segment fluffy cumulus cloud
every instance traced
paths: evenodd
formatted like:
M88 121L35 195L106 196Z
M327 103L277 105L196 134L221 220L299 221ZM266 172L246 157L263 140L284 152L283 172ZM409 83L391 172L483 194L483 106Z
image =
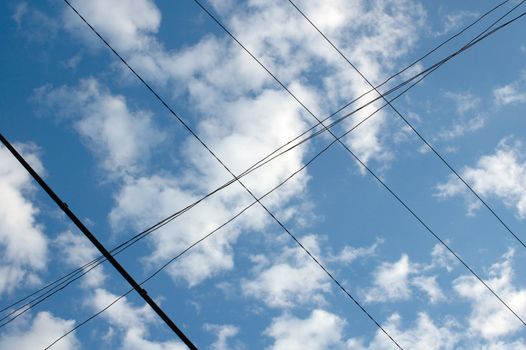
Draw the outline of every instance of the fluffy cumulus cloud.
M157 326L159 321L148 305L141 307L133 306L125 297L102 314L110 327L117 329L117 334L109 331L110 337L108 338L118 337L117 341L120 349L139 350L179 350L186 349L185 345L176 340L170 341L157 341L148 339L150 333L149 328ZM113 302L118 296L111 293L104 289L98 288L86 302L94 311L98 311ZM106 339L106 341L110 341L114 339Z
M38 282L37 273L46 267L48 248L48 241L43 231L43 226L37 222L38 209L32 199L34 188L31 177L5 147L0 146L0 199L0 258L0 295L5 292L11 292L17 287ZM19 150L33 167L39 172L43 172L43 167L37 156L36 147L26 144L14 144L15 148Z
M411 290L409 284L409 275L414 272L414 268L410 262L408 255L403 255L399 260L393 263L382 263L374 274L374 287L367 292L366 296L366 300L370 302L373 301L400 300L408 299L411 295Z
M526 101L526 73L523 71L521 78L518 80L509 84L495 88L493 92L495 103L500 106L510 105L514 104L525 103Z
M66 231L59 235L54 241L59 251L64 252L61 256L68 265L69 266L80 267L99 256L99 253L89 240L84 236L80 234L74 234L70 231ZM99 286L105 281L105 277L102 264L101 266L96 267L86 274L82 281L86 287L94 287Z
M409 328L403 329L401 324L402 318L397 314L393 314L387 321L383 327L397 342L403 349L418 349L441 350L455 349L458 342L459 342L460 336L453 321L447 321L443 324L438 324L425 313L420 313L415 321ZM347 341L347 348L355 350L382 350L393 349L394 345L388 337L382 331L377 331L376 335L371 341L367 343L360 339L354 338Z
M261 300L270 307L287 308L308 303L324 303L324 294L330 291L330 281L326 275L301 248L285 248L279 256L273 257L271 261L263 256L254 256L252 260L256 262L255 269L255 277L244 282L242 288L244 294ZM316 237L312 235L301 239L302 243L314 256L319 257L320 249Z
M375 302L392 302L408 300L413 297L414 289L424 293L431 304L446 301L446 297L442 289L438 284L437 277L435 273L437 268L449 270L454 263L450 259L448 252L443 252L440 245L436 245L433 250L431 263L427 264L411 262L408 254L403 254L399 260L394 262L382 262L373 273L373 282L372 286L363 290L364 300L370 303Z
M152 115L146 111L136 110L132 111L127 105L125 98L120 95L114 95L94 78L82 79L77 86L65 86L54 88L48 85L36 90L36 97L38 101L57 111L66 118L73 118L73 123L76 129L91 149L100 157L102 165L109 173L120 175L132 173L140 169L143 162L147 160L152 150L164 138L164 134L154 126L151 120Z
M522 330L524 325L506 308L477 280L472 276L461 276L454 281L454 288L459 295L471 303L471 312L468 317L468 321L470 330L486 339L492 340L515 333ZM519 315L526 315L526 289L516 286L513 282L513 269L511 264L514 252L511 250L502 257L502 260L491 266L489 273L489 277L485 282Z
M273 350L290 349L307 349L311 350L326 349L369 350L389 350L396 347L382 331L378 330L375 336L368 341L358 338L345 339L345 320L333 313L320 309L314 309L307 318L298 318L286 314L274 319L265 332L266 335L274 338L274 344L268 348ZM442 324L438 324L425 313L420 313L412 325L404 329L401 324L402 318L397 314L393 314L382 327L404 348L441 350L454 349L460 338L457 327L454 321L447 320Z
M505 205L515 210L517 215L523 219L526 215L526 162L522 154L523 145L518 141L514 141L508 138L500 141L494 153L480 157L475 166L469 166L465 167L461 170L461 174L468 184L472 186L476 192L483 196L501 200ZM466 195L469 206L470 212L479 207L480 205L470 194L462 183L456 177L450 176L447 182L437 184L437 195L442 198L447 198L462 194Z
M25 320L22 322L18 322L12 326L6 331L0 334L0 349L9 349L26 350L41 349L51 344L54 340L68 331L74 326L75 321L71 320L65 320L54 316L48 312L38 312L30 323ZM53 349L60 350L71 350L80 349L77 339L73 333L61 341L54 345Z
M217 338L216 341L211 344L210 348L213 350L242 349L239 344L233 346L229 344L229 339L235 337L239 332L239 328L235 326L231 325L227 325L209 324L208 323L204 325L204 329L209 332L211 332L215 334Z
M310 350L335 349L344 349L344 343L342 337L343 330L345 326L345 320L334 314L321 309L314 309L308 317L304 319L285 314L285 315L275 318L265 332L266 335L274 339L273 344L267 349L278 350L295 350L306 349Z
M158 32L161 19L161 14L159 10L155 5L153 1L147 0L134 0L130 1L120 0L109 3L101 0L87 2L81 1L70 1L74 6L79 9L95 28L101 30L116 47L119 50L146 49L151 43L150 34ZM85 26L78 17L72 15L71 10L67 9L64 19L67 27L78 35L84 37L88 40L92 39L92 33L86 33Z
M239 172L303 131L313 120L236 44L227 36L207 35L194 44L175 50L166 47L157 37L161 19L160 12L151 0L136 0L129 6L120 1L113 2L110 9L101 1L87 2L73 1L79 10L129 61L134 68L155 84L170 87L175 100L187 99L185 104L191 106L190 116L198 119L196 130L200 136L234 172ZM254 54L258 57L316 114L326 113L368 88L342 60L330 50L320 37L289 4L277 1L255 1L233 7L227 2L213 2L225 23ZM368 2L358 1L307 1L300 5L351 57L369 78L376 82L392 68L395 61L410 50L418 39L418 29L422 26L425 13L422 7L410 0ZM197 143L189 139L182 149L188 168L178 174L147 174L127 178L116 195L116 206L109 217L115 228L122 223L138 229L179 207L230 178L229 174ZM77 130L84 135L103 134L106 139L104 155L99 155L105 164L120 163L123 168L132 168L140 150L150 150L149 145L130 144L134 131L125 121L131 119L144 130L156 130L148 121L148 113L126 109L124 98L103 92L99 86L88 79L83 90L94 91L88 98L94 112L76 123ZM200 215L190 215L180 223L187 231L162 230L154 239L155 257L171 257L221 223L250 199L238 185L201 208ZM183 277L192 285L233 266L232 246L243 229L263 229L268 221L259 210L249 221L240 221L190 253L180 263L189 269L171 268L170 273L176 278ZM306 149L298 148L268 166L259 170L243 180L256 195L261 195L277 184L302 165ZM390 157L379 136L386 124L381 114L363 126L348 142L365 161L372 159L386 160ZM304 193L309 175L302 173L283 189L265 200L273 210L287 209L287 218L294 217L295 210L290 208L290 199ZM64 13L64 21L72 34L84 36L80 21L67 9ZM119 120L109 120L104 110L117 109ZM106 130L115 134L114 123L122 125L123 135L107 135ZM318 78L310 75L314 68L325 76L320 87ZM210 263L202 263L204 255ZM85 105L86 98L79 100Z
M111 5L115 10L109 9L99 1L74 3L92 24L120 50L137 70L156 83L173 86L173 90L187 93L197 111L212 111L223 119L238 102L246 99L247 94L256 98L270 89L280 88L240 47L227 37L207 36L195 44L180 50L168 50L156 37L160 20L159 11L150 0L136 0L130 8L140 9L140 15L130 9L121 10L122 2L118 1ZM327 114L369 88L288 3L276 1L255 1L234 6L218 1L212 3L223 16L222 20L254 54L266 65L314 112ZM318 1L312 0L298 4L350 57L369 79L376 82L389 72L395 62L412 48L418 39L418 30L422 27L425 14L423 7L409 0L367 2L362 0L350 1ZM386 125L382 113L364 125L347 141L366 162L370 159L387 160L390 156L379 135ZM64 15L69 26L76 34L81 24L68 10ZM319 79L310 75L314 68L325 71L322 86L318 86ZM265 104L283 106L282 101L271 99ZM363 111L361 116L373 110L372 106ZM293 134L301 130L290 129ZM107 21L110 12L113 20ZM309 123L316 122L309 116Z

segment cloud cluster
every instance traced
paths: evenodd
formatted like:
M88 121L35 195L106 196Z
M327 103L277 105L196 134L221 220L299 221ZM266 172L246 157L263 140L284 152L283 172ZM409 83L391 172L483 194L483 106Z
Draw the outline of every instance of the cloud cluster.
M505 205L514 209L518 217L523 218L526 216L526 161L524 161L522 154L522 144L518 141L507 138L500 141L493 154L483 156L479 158L475 166L468 166L463 168L460 173L465 180L479 194L484 197L496 198L502 201ZM449 198L458 195L465 195L469 205L470 214L481 205L457 178L451 175L447 181L437 185L437 196L444 198Z
M324 304L324 294L331 290L330 280L326 275L303 250L296 246L292 248L284 248L282 252L271 260L261 256L254 256L253 259L256 263L254 270L255 274L254 278L243 283L242 288L244 294L256 298L271 307L284 308L289 308L303 304ZM320 257L320 249L316 236L310 235L301 239L303 245L315 256Z
M524 103L526 102L526 73L523 72L520 78L516 81L511 83L494 89L493 92L495 103L499 106L503 106Z
M130 110L124 96L111 94L108 89L93 78L87 78L80 81L76 87L64 86L56 88L48 84L36 90L36 99L62 117L71 120L76 130L81 136L91 150L99 157L102 166L109 174L121 176L135 173L146 164L153 149L164 139L165 135L152 122L152 114L142 110Z
M186 346L178 341L156 341L148 339L150 327L157 326L159 320L147 304L142 307L134 307L125 297L102 314L111 327L115 327L119 333L119 349L140 350L181 350L186 349ZM89 301L90 306L94 311L98 311L114 301L118 296L111 293L104 289L97 288ZM106 340L110 342L115 333L109 332L109 336Z
M30 324L25 320L22 322L17 322L16 326L10 328L1 334L0 339L0 349L6 349L30 350L42 348L48 345L60 336L71 329L74 325L75 321L71 320L64 320L54 316L48 312L39 312L35 316ZM81 348L75 335L70 335L55 345L52 349L61 350L76 350Z
M37 273L46 267L48 251L48 240L44 233L43 225L38 222L37 216L39 212L32 199L35 188L33 185L31 177L5 147L0 146L0 189L0 244L0 294L7 292L12 292L18 287L37 284L39 280ZM35 146L27 144L15 144L14 146L40 174L44 169L38 157Z
M365 301L370 303L375 302L389 302L409 300L413 295L413 287L425 293L430 303L443 302L446 298L437 281L437 275L430 275L429 271L439 266L434 261L429 264L422 264L411 262L408 255L403 254L399 260L394 262L382 262L373 273L373 285L362 292L365 294ZM434 251L437 251L439 246L435 246Z

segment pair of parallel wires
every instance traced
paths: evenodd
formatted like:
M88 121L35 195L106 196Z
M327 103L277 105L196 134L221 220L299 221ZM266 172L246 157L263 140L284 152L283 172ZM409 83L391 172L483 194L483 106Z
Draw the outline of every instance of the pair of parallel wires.
M363 121L356 125L350 130L340 137L337 137L329 128L336 124L334 123L328 127L324 125L322 121L315 117L298 99L293 96L300 105L302 105L318 122L315 127L321 124L325 128L320 131L324 132L329 131L335 139L323 150L296 172L279 185L259 198L257 198L241 183L242 186L254 197L255 201L248 207L243 210L227 222L216 229L200 240L201 241L205 239L225 225L232 221L240 215L250 207L257 203L259 203L293 239L329 276L351 299L355 302L379 328L392 340L394 344L401 348L396 342L381 326L359 303L330 273L296 238L260 201L263 198L280 186L289 179L303 169L333 144L339 142L376 178L400 203L410 211L412 215L432 233L452 254L490 290L500 301L524 323L520 317L514 313L490 287L486 285L484 281L472 270L432 231L429 228L409 207L403 203L395 193L391 191L389 187L382 182L370 169L353 154L351 150L347 148L345 144L342 143L341 138L360 125ZM108 46L132 71L147 87L170 111L198 140L225 168L235 179L213 191L198 201L192 204L183 210L178 212L177 216L172 216L153 226L139 235L136 235L137 238L127 241L128 242L137 242L139 238L137 237L143 237L158 228L163 226L176 217L190 209L201 201L225 187L234 182L239 181L240 177L245 175L265 164L269 161L304 142L306 139L282 152L272 158L269 158L262 163L260 162L237 177L230 171L228 169L222 162L199 138L173 111L151 87L127 64L125 60L120 57L104 39L90 26L91 28ZM441 156L432 147L407 121L397 110L397 113L413 130L434 152L464 183L483 203L493 214L507 229L524 247L524 244L520 240L498 216L493 209L491 209L487 203L483 201L480 197ZM282 87L292 95L293 95L270 71L263 66L259 60L248 51L208 10L206 10L198 0L193 0L206 12L237 42L279 83ZM396 110L392 104L390 103L401 95L401 93L393 99L389 101L385 98L386 94L381 94L378 90L379 87L385 84L395 76L401 74L400 72L391 77L383 83L376 87L369 82L372 88L366 94L372 91L376 91L380 96L376 99L370 102L371 103L381 98L387 102L381 108L385 107L387 105ZM353 68L361 74L341 52L308 18L293 2L289 0L289 1L310 24L339 52ZM422 77L402 93L404 93L419 82L426 76L430 74L442 64L446 62L444 59L441 63L435 64L433 68L427 70L426 74L420 76ZM198 241L188 248L158 270L146 280L141 283L141 285L146 282L158 273L172 261L176 259L198 243ZM458 52L450 56L447 60L448 60L478 42L477 39L482 39L488 36L480 35ZM496 28L492 31L485 30L486 34L491 34L523 16L521 15L508 22L503 25ZM468 27L463 30L462 32L466 30L488 14L508 1L505 1L489 11ZM127 247L126 242L125 242L114 249L111 252L117 254ZM459 33L446 41L424 56L421 60L455 37L462 33ZM105 260L98 258L94 261L95 265L89 269L93 268ZM86 266L79 269L85 273L87 273ZM129 290L125 295L121 296L118 300L128 294L133 290ZM65 0L68 5L76 12L76 10ZM420 60L416 60L412 65L416 64ZM313 135L319 135L321 132L319 131ZM408 69L410 67L406 67L402 72ZM332 116L344 108L331 115ZM494 26L495 22L489 29ZM82 322L79 326L86 322ZM328 119L329 118L325 118L324 121ZM81 16L82 19L88 24ZM113 305L117 300L112 303ZM357 99L351 102L351 103L357 100ZM341 117L339 121L342 121ZM71 275L69 274L65 276Z

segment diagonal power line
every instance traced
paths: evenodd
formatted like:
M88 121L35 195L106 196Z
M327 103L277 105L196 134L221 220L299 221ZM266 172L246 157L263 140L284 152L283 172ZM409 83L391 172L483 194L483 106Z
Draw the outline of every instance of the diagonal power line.
M79 278L79 274L83 275L105 261L104 256L100 256L48 284L0 309L1 313L33 297L33 299L12 311L7 315L0 319L0 323L14 314L16 314L15 318L50 296L63 289L68 285ZM480 16L468 25L442 42L401 70L388 77L385 81L355 98L321 121L325 121L331 118L366 95L383 86L393 79L406 71L427 57L452 40L459 36L487 16L509 1L505 0ZM202 201L235 182L235 179L231 179L224 184L182 209L174 213L132 237L111 250L110 253L115 254L119 253L186 212ZM315 124L293 139L288 141L241 173L237 176L240 178L261 167L271 161L325 131L324 128L281 152L280 151L316 128L320 124ZM383 94L384 97L395 91L425 73L429 72L436 67L445 63L450 57L454 57L454 54L443 60L393 88ZM361 107L353 111L338 119L346 118L364 108L382 97L378 96ZM4 326L8 322L0 324L0 328ZM328 127L332 127L337 123L333 123ZM483 36L482 32L479 36Z
M424 227L429 234L430 234L454 256L481 284L506 308L526 327L526 323L483 279L457 254L453 251L451 247L426 224L421 217L405 203L398 194L397 194L370 168L340 139L301 101L297 98L293 92L274 74L245 46L241 43L231 31L198 0L193 0L204 12L210 16L213 21L217 24L249 55L299 104L302 108L320 124L324 127L331 136L336 139L339 144L373 177ZM520 18L526 14L524 13L516 18Z
M9 320L4 323L0 323L1 328L20 316L27 311L61 290L90 271L97 266L105 261L103 257L99 257L38 290L23 298L0 310L2 312L40 292L52 287L49 291L25 304L2 318L0 318L0 322L12 316ZM192 204L181 210L162 220L148 229L141 232L125 242L109 251L116 255L155 230L163 226L180 214L191 208L212 194L236 181L230 180L222 186L211 192ZM325 131L323 129L291 147L269 159L266 159L284 147L315 128L318 125L315 125L294 139L289 141L242 173L237 177L241 177L256 169L279 156L300 145L311 138L316 136ZM458 36L504 3L509 0L505 1L484 14L462 30L451 37L399 72L392 75L385 81L375 87L378 88L382 86L392 79L408 69L454 38ZM384 93L384 96L411 81L425 72L426 76L448 60L468 47L465 47L415 76L386 93ZM324 121L328 119L370 92L375 90L371 89L347 104L323 120ZM378 110L352 128L339 138L341 138L353 130L375 114ZM480 34L478 39L472 41L469 47L488 36L491 32L485 35ZM339 119L346 118L362 108L363 106ZM378 97L364 106L366 106L380 98ZM501 28L511 22L510 21L496 29ZM399 95L390 101L392 102L401 95ZM380 109L384 108L388 104L384 104ZM333 127L334 123L328 127Z
M42 302L63 289L105 261L102 255L89 262L22 298L1 309L1 313L36 295L34 298L4 315L0 320L0 328L8 324ZM199 199L137 234L110 250L111 255L116 255L133 245L194 207L202 201L235 182L234 178ZM325 129L321 129L289 147L284 148L316 128L320 124L316 124L293 139L287 142L239 174L237 178L241 178L297 147L326 131ZM388 95L418 78L420 78L408 88L391 100L393 101L417 84L440 66L466 48L465 47L394 87L382 95ZM479 21L488 14L488 12L460 31L402 70L392 75L382 83L375 87L378 88L408 69L458 35ZM332 128L337 124L380 99L380 95L368 102L339 118L327 126ZM327 120L374 90L371 89L351 101L322 120ZM345 133L340 138L351 132L386 106L386 103ZM478 40L485 39L482 35Z
M258 202L254 201L231 218L198 240L193 243L164 264L140 283L141 286L153 278L168 266L196 246L236 219L250 208ZM341 135L336 139L332 141L301 167L272 189L259 198L261 200L276 190L310 165L337 142L337 140L345 137L367 120L388 105L386 103ZM133 289L130 289L107 305L81 322L64 334L55 340L47 347L43 350L48 350L56 343L104 312L133 291ZM431 70L399 94L389 101L392 102L400 97L417 84L436 69Z
M405 202L362 161L340 140L337 140L375 179L394 196L397 201L405 207L426 229L431 234L452 254L511 312L526 326L526 324L474 271L418 216ZM256 198L252 192L245 186L199 137L173 110L159 95L111 46L74 8L67 0L64 0L90 28L130 70L147 88L193 136L237 181L252 197ZM194 0L201 8L243 48L261 67L301 105L318 123L322 124L333 137L337 138L335 134L322 123L291 91L236 38L221 22L202 5L200 1ZM322 266L295 237L270 211L263 203L259 202L262 207L298 244L318 264L323 268ZM354 298L350 298L356 303L358 303ZM380 327L381 327L374 319L373 321ZM388 336L387 332L381 328Z
M157 99L178 121L208 152L257 202L268 214L293 240L327 275L367 316L373 322L398 348L402 350L402 348L384 328L380 324L361 304L326 268L296 237L255 195L230 169L210 148L196 133L167 103L127 62L87 21L71 4L68 0L63 0L79 17L104 43L119 59L143 84Z
M107 250L103 245L80 220L47 184L31 166L26 161L2 134L0 134L0 140L4 145L27 171L46 193L60 208L66 215L100 252L132 287L144 300L153 310L186 345L191 349L198 349L177 326L170 318L147 293L133 278L125 269Z
M488 36L513 22L516 18L509 21L495 29L492 32L484 34L487 30L480 34L461 49L442 60L438 63L423 71L426 74L418 74L419 79L388 102L392 102L397 99L446 62L453 57L479 42ZM197 241L192 244L159 268L155 272L142 282L139 284L142 285L151 279L170 264L194 247L231 222L255 204L258 203L255 201L230 219ZM54 342L45 349L48 349L65 337L102 313L131 292L133 290L130 290L122 295L105 307L78 324L73 328L54 341ZM281 186L312 163L333 145L337 140L335 139L312 158L303 166L292 174L279 184L260 198L260 200ZM367 117L356 124L350 129L340 136L339 139L343 138L387 105L387 102ZM90 271L93 268L91 268L75 279L79 278L84 274ZM294 147L300 146L301 142L293 146ZM351 111L347 116L352 115ZM474 22L474 23L478 22L480 18ZM461 32L465 31L467 29L463 29ZM313 135L318 135L321 133L317 133ZM411 82L414 78L409 79ZM454 37L459 35L457 33ZM439 47L443 45L444 44L440 44ZM121 249L124 250L126 246ZM276 153L275 151L270 154ZM324 130L320 130L322 133ZM427 53L424 57L428 55ZM123 245L122 243L119 247ZM101 263L100 261L97 265Z
M515 239L522 247L526 249L526 245L518 236L503 220L496 212L480 195L441 154L432 145L415 127L393 104L386 99L386 98L358 68L350 60L312 21L292 0L288 0L289 2L301 15L337 52L371 87L379 95L386 101L389 106L418 137L439 159L472 193L490 212L498 221ZM503 18L524 3L526 0L523 0L497 20L499 20ZM493 10L503 5L506 1L491 9Z

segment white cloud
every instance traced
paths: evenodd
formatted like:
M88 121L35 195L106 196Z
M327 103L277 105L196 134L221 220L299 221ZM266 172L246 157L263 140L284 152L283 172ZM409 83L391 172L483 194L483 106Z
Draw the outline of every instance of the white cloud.
M74 326L75 321L71 320L64 320L54 316L48 312L39 312L34 318L30 325L25 321L19 321L12 325L4 333L0 334L0 348L3 349L29 350L40 349L52 343L54 340L68 331ZM52 349L59 350L69 350L80 349L77 338L74 333L69 335L56 344Z
M37 222L38 209L32 201L32 194L35 189L30 176L27 172L10 153L6 148L0 146L0 189L0 243L0 261L2 265L0 269L0 294L4 292L11 292L16 288L36 280L34 273L44 269L47 261L48 242L43 230L43 226ZM37 156L35 147L27 144L15 144L14 146L39 173L43 173L43 167Z
M432 252L432 262L429 264L422 264L411 262L407 254L403 254L399 260L394 262L383 262L373 273L373 282L372 286L362 291L366 302L392 302L409 300L413 294L413 287L425 293L430 303L437 303L447 300L437 281L437 275L429 275L430 271L442 267L449 268L450 261L447 256L448 251L440 253L441 249L436 245Z
M156 36L160 23L160 12L150 0L135 0L129 10L115 11L123 5L120 1L105 7L100 0L87 4L76 2L81 13L107 38L146 79L171 89L177 99L186 99L191 108L190 115L198 119L196 131L233 172L238 172L300 133L313 122L287 94L282 91L257 64L230 39L224 36L206 35L195 44L175 50L166 49ZM226 10L224 21L247 47L258 57L301 99L315 112L333 109L369 87L363 83L357 83L356 75L327 46L316 32L288 4L276 1L267 2L255 1ZM376 81L394 67L394 63L414 46L425 15L423 7L410 0L399 0L388 3L379 1L371 5L364 0L335 2L317 1L306 2L305 8L346 52L352 52L351 58L372 81ZM142 229L164 215L231 178L199 144L189 139L185 143L183 157L188 167L179 174L147 174L127 179L116 197L116 205L109 217L115 228L125 224L136 229ZM167 271L174 277L186 279L192 286L233 266L232 246L245 228L263 230L269 221L261 211L252 210L250 220L244 219L199 246ZM229 191L223 192L214 200L201 208L198 215L186 215L178 221L180 230L164 229L153 235L155 259L171 257L224 221L248 199L242 188L234 186ZM305 149L298 148L242 180L257 195L264 193L302 165ZM377 159L384 161L392 157L378 136L385 127L384 117L380 115L366 123L348 142L364 160ZM284 188L265 199L265 204L287 219L302 218L305 214L291 207L291 199L303 195L309 176L303 172ZM78 22L69 12L65 14L68 27L76 32ZM313 70L326 72L323 86L319 87L319 77L309 76ZM122 158L111 156L113 147L107 146L103 158L114 162ZM86 134L91 131L78 125L78 129ZM118 135L108 135L113 137L120 144Z
M521 154L522 144L518 141L511 144L510 139L504 139L499 142L494 154L482 156L473 167L464 167L460 173L467 183L471 185L477 193L483 196L494 197L501 200L504 204L515 209L518 216L523 219L526 215L526 162ZM470 212L479 207L479 203L472 198L463 184L455 177L451 175L447 181L436 186L438 196L442 198L449 198L463 193L470 196L466 198L470 201Z
M526 103L526 75L524 72L519 80L514 82L494 89L493 92L495 103L500 106L522 103Z
M523 329L524 325L487 290L474 276L468 275L457 278L454 282L454 288L459 295L471 303L471 311L468 317L468 322L470 330L486 339L493 340L512 334ZM513 284L513 275L512 260L514 253L512 249L503 256L502 261L493 264L489 272L489 278L484 280L518 315L526 315L526 289L522 289Z
M475 12L460 10L461 11L456 11L449 13L445 15L443 20L439 21L444 24L444 28L440 31L434 34L437 36L445 35L462 27L466 19L478 17L480 15Z
M11 18L16 22L18 33L26 40L34 44L35 43L41 44L46 43L55 38L60 28L57 22L53 18L24 1L18 2L14 8Z
M215 334L218 339L211 345L211 349L216 350L238 349L238 346L234 347L228 344L229 338L235 337L239 332L239 328L235 326L231 325L226 325L208 324L208 323L204 325L204 329Z
M169 177L151 176L129 181L122 188L116 198L116 206L109 215L112 226L119 230L130 228L141 230L162 218L171 214L187 204L199 198L186 189L174 178ZM193 243L223 223L232 216L235 210L248 204L247 198L240 196L235 208L226 204L221 197L240 195L239 189L226 188L219 196L213 197L197 206L180 218L176 219L176 223L157 231L150 236L155 248L154 252L148 257L148 261L156 266L176 255ZM198 245L166 270L174 279L183 278L192 286L197 284L208 278L233 267L232 245L240 234L240 228L253 227L257 228L258 222L266 222L261 219L263 213L252 210L250 217L244 216Z
M16 5L12 15L12 19L17 23L17 27L20 28L23 17L27 14L28 10L28 6L26 2L21 2Z
M494 94L495 100L498 105L505 105L526 102L526 92L519 91L516 86L512 85L506 85L499 88L494 89Z
M126 51L146 48L151 44L149 35L157 32L159 28L161 19L161 13L152 1L148 0L116 0L109 3L103 0L83 1L75 0L71 3L98 30L115 46L117 50L122 50ZM64 19L66 27L74 32L78 35L92 41L94 34L86 30L85 24L68 8L65 9Z
M412 280L412 284L423 291L427 294L430 302L435 303L446 300L446 298L444 294L438 284L436 280L437 276L417 276Z
M159 26L160 17L152 2L145 0L135 0L131 8L141 8L141 16L136 16L131 10L117 11L101 6L101 0L88 4L78 3L80 12L113 43L124 52L127 59L139 72L157 83L173 85L173 91L188 92L191 105L199 111L214 111L223 118L231 103L248 95L258 97L263 91L278 87L261 68L228 37L206 36L196 44L177 51L167 51L155 36ZM228 2L212 2L217 10L223 13L225 23L245 45L266 65L308 106L317 114L322 108L335 109L368 88L323 40L289 4L275 1L254 1L242 6L231 7ZM399 0L390 2L378 1L372 4L361 0L332 2L313 0L302 4L304 10L350 57L371 81L377 81L393 67L395 62L414 46L426 15L423 7L411 0ZM384 146L379 136L385 125L383 113L359 128L347 141L364 161L372 159L387 160L393 157ZM318 78L308 76L314 69L325 70L322 89L317 86ZM78 22L67 13L67 23ZM267 105L283 106L277 100ZM120 8L123 4L119 1L111 7ZM362 115L373 110L371 105ZM353 123L346 122L347 128Z
M112 327L116 327L121 333L121 344L119 348L129 350L181 350L186 348L183 344L178 341L158 341L148 340L150 326L159 327L158 321L155 315L148 305L141 307L135 307L129 303L127 299L123 298L102 314ZM87 302L94 310L98 311L114 301L118 297L103 289L98 288Z
M441 244L436 244L433 248L431 253L432 259L432 263L428 266L431 268L438 267L445 268L449 272L453 271L454 267L459 263L457 259Z
M455 349L460 337L457 331L455 331L455 325L447 321L442 325L438 325L425 313L420 313L410 328L405 329L401 329L401 317L396 314L392 315L383 326L390 335L399 343L402 348L407 349L446 350L451 349ZM362 339L352 338L347 343L347 348L354 350L384 350L393 349L394 345L384 333L378 330L374 338L366 346Z
M403 254L399 260L393 263L389 263L385 262L380 265L374 273L373 287L366 291L365 300L368 302L373 302L393 300L407 300L412 294L409 283L409 278L412 273L414 273L414 266L410 263L409 258L406 254Z
M76 87L65 86L54 88L50 86L44 86L36 90L37 99L44 104L57 109L63 116L75 118L74 124L77 131L87 143L94 153L100 156L103 168L113 174L122 175L136 172L147 162L151 152L164 139L164 133L159 130L153 122L151 113L139 110L133 111L129 109L123 96L119 95L112 95L110 91L93 78L81 80Z
M475 96L470 92L463 92L457 93L450 91L444 93L445 97L451 100L455 103L457 113L460 115L464 115L468 112L471 112L476 109L480 105L481 99Z
M344 344L342 338L342 333L345 326L345 321L338 316L329 312L320 309L316 309L311 312L308 318L303 319L294 317L287 314L281 316L273 319L272 323L265 331L265 335L274 338L274 344L266 349L279 350L311 350L334 349L344 349Z
M370 246L366 247L354 247L345 245L339 253L328 258L328 261L333 262L337 262L347 264L354 262L355 260L376 255L377 250L380 244L384 243L383 239L377 239L375 243Z
M449 140L460 137L464 135L468 132L476 131L482 128L486 125L486 118L481 115L476 116L468 119L464 118L460 118L455 120L454 124L445 130L443 130L438 133L437 138L445 140Z
M318 304L325 302L323 294L330 292L330 281L325 274L300 247L286 248L277 256L272 258L272 264L266 259L256 259L255 278L243 282L242 287L244 294L261 300L270 307L289 308L303 304L313 303ZM314 235L301 238L302 244L315 256L320 257L319 243Z
M82 235L76 235L69 231L66 231L59 235L54 241L60 251L64 252L64 256L61 256L67 264L76 267L82 266L100 255L89 240ZM100 285L105 281L105 277L102 264L92 270L84 276L82 280L84 285L92 288Z
M483 350L526 350L526 344L522 341L514 341L510 342L500 341L495 341L497 342L492 342L488 344L481 345L480 349Z
M466 133L478 130L485 126L486 122L486 118L482 113L478 111L481 101L481 99L475 96L470 92L454 92L448 91L444 93L444 97L454 102L457 115L454 119L452 125L441 131L440 131L436 137L443 140L449 140L462 136Z

